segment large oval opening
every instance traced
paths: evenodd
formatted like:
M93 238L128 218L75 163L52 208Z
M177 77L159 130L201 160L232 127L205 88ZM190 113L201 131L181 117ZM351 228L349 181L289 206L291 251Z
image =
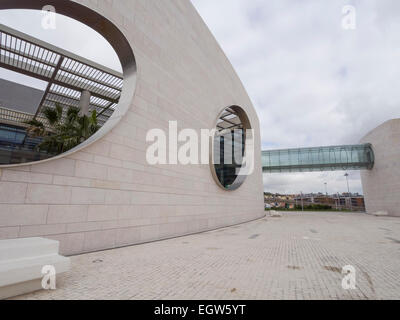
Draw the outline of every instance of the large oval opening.
M0 166L12 166L53 159L77 151L94 142L110 130L127 111L132 100L136 83L136 62L131 48L127 40L118 28L106 18L79 4L64 0L62 1L35 1L35 5L28 1L3 1L0 5Z
M245 170L243 170L245 165L245 154L249 147L247 143L252 140L252 132L250 122L246 113L240 106L230 106L223 110L218 117L216 125L214 138L213 138L211 171L216 182L222 189L231 191L237 189L242 185L246 178ZM251 159L249 156L247 162Z

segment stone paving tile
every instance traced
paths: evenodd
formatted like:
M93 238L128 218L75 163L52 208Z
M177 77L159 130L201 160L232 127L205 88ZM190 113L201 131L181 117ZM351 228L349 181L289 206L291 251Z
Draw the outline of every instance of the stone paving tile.
M236 226L200 234L162 241L72 257L72 271L57 278L57 291L42 291L18 297L17 299L227 299L400 299L400 218L378 217L354 213L287 213L281 218L267 218ZM353 265L356 269L356 290L344 290L341 285L343 276L340 271L344 265Z

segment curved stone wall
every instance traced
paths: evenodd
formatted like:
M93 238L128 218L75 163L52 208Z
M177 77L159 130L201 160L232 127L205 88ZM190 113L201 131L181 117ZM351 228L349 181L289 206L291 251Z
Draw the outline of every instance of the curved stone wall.
M372 214L381 211L385 211L392 216L400 216L400 124L400 119L394 119L386 122L370 132L362 140L363 143L371 143L375 156L375 163L373 169L361 172L362 184L365 197L367 212Z
M109 132L96 141L88 143L84 148L60 158L37 164L0 169L0 239L37 236L60 240L62 254L68 255L140 243L209 230L255 219L264 216L261 158L255 156L255 172L246 178L242 186L234 191L226 191L219 187L214 180L209 165L148 165L146 161L146 134L150 129L161 128L168 132L168 120L178 120L178 128L211 129L215 126L215 119L224 107L235 105L241 106L247 114L255 133L255 155L261 154L259 124L256 113L246 92L227 58L190 2L178 0L165 1L151 0L98 0L93 1L76 1L107 18L124 34L135 54L137 68L136 91L133 87L134 81L123 84L134 93L133 98L126 94L128 110ZM46 0L46 4L60 5L66 1Z

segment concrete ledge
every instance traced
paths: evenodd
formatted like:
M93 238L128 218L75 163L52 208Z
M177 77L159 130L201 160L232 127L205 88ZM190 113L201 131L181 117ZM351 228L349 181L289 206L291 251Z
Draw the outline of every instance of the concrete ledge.
M270 210L270 217L281 217L283 216L282 213L274 210Z
M369 213L370 215L379 216L389 216L388 212L386 211L376 211L378 212Z
M59 245L58 241L41 238L21 238L23 239L0 240L0 299L3 299L43 289L42 288L41 281L43 276L42 271L43 266L48 265L54 266L56 272L56 276L69 270L70 266L70 259L59 255L58 253Z

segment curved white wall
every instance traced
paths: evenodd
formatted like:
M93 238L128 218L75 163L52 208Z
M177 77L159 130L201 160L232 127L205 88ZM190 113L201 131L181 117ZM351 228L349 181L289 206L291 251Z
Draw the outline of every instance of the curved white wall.
M44 163L0 169L0 239L37 236L60 240L62 255L74 254L150 241L213 229L263 217L263 192L261 168L259 121L249 98L231 65L200 17L189 1L177 0L162 1L154 0L98 0L94 1L77 1L101 14L113 22L127 38L135 54L137 66L137 88L128 111L111 131L92 144L77 152ZM197 130L214 127L216 118L222 107L239 105L246 111L255 133L255 171L237 191L224 191L215 183L209 165L185 166L179 165L151 166L146 163L146 147L145 137L148 130L154 128L168 129L168 120L177 120L179 129L192 128ZM62 2L47 0L49 4Z
M372 145L375 157L375 163L374 168L370 171L362 171L361 174L363 190L365 197L367 213L374 213L380 211L385 211L392 216L400 216L400 125L400 119L394 119L386 122L370 132L362 139L361 143L371 143Z

